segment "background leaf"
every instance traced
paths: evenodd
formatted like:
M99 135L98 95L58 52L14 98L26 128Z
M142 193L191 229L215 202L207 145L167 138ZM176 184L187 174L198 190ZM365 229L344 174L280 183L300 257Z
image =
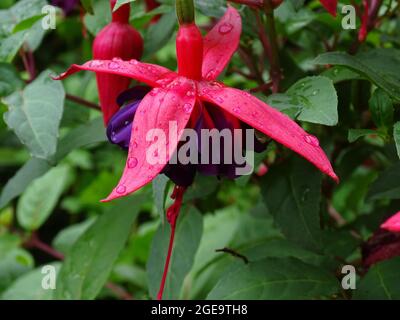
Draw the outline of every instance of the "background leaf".
M45 71L34 81L28 85L20 92L16 92L4 99L9 109L4 117L7 124L16 134L22 143L26 145L34 157L48 159L56 152L59 125L62 116L65 94L61 82L52 80L49 76L50 72Z

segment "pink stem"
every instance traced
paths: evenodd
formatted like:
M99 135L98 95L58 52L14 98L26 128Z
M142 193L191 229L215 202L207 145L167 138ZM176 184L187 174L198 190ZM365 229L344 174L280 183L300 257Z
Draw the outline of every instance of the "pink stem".
M158 294L157 295L157 300L162 300L162 298L168 273L171 256L174 242L176 227L176 223L179 215L184 193L187 189L179 186L175 186L174 190L171 196L171 198L175 200L173 204L168 208L167 213L167 219L171 227L171 231L169 244L167 256L165 264L162 278Z

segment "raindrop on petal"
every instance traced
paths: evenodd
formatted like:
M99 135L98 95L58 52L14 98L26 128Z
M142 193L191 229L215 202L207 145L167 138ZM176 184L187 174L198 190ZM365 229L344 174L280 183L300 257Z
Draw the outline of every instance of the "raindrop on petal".
M94 60L92 61L91 61L89 65L91 66L89 67L99 67L103 65L103 62L98 60Z
M137 65L139 63L136 59L132 59L128 62L132 65Z
M225 22L227 23L224 23L220 26L218 30L220 34L224 34L223 35L227 34L232 31L233 27L233 25L229 23Z
M112 62L109 63L108 66L109 69L115 70L120 68L120 64L117 62L112 61Z
M119 194L125 194L126 192L126 187L124 185L120 185L116 188L116 192Z
M184 112L189 114L190 112L191 114L192 109L192 105L189 103L185 103L183 107Z
M319 146L319 142L318 138L312 135L308 135L304 136L304 138L305 142L313 146L317 147Z
M134 168L138 165L138 161L136 157L129 157L127 163L128 168L132 169Z

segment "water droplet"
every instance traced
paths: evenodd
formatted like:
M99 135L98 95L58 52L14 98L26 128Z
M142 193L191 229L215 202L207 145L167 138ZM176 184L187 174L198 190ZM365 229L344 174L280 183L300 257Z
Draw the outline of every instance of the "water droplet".
M235 107L231 110L233 110L233 112L238 113L240 113L240 107Z
M220 26L218 30L219 32L220 33L224 35L225 34L227 34L232 31L233 27L233 25L229 23L225 22L227 23L224 23Z
M124 185L120 185L116 188L116 192L119 194L123 194L126 193L126 187Z
M215 69L211 69L206 75L206 80L212 80L214 79L216 75L216 71Z
M124 126L128 126L130 122L127 120L124 122Z
M154 88L154 89L150 91L150 95L152 96L156 96L158 94L159 90L158 88Z
M158 150L155 150L153 153L154 158L155 157L158 157L159 155Z
M318 138L314 137L316 136L310 135L306 135L305 137L304 135L304 140L309 144L313 146L317 147L319 146L319 142Z
M339 73L339 69L338 68L334 68L333 73L335 75L337 75Z
M183 108L184 112L190 114L192 110L192 105L189 103L185 103L183 106Z
M313 96L317 95L319 92L318 88L316 91L315 89L312 93Z
M139 62L135 59L131 59L129 62L129 64L134 65L138 65Z
M115 70L120 68L120 64L117 62L112 61L112 62L109 63L108 66L109 69Z
M195 93L193 91L189 91L185 94L189 97L191 97L195 96Z
M224 101L224 99L220 97L216 97L215 100L220 103L223 103Z
M94 60L90 62L90 67L99 67L103 65L103 62L98 60Z
M131 147L136 148L138 147L138 145L136 141L133 141L131 145Z
M251 113L252 117L254 117L254 118L258 116L258 112L254 111Z
M122 62L123 60L121 58L115 57L111 59L113 60L111 61L118 62Z
M132 169L134 168L138 165L138 161L136 157L129 157L127 163L128 168Z

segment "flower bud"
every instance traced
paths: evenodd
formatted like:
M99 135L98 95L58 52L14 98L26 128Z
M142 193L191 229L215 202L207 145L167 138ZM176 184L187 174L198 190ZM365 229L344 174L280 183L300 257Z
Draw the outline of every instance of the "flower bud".
M125 4L112 13L112 21L99 32L94 41L93 46L93 58L102 60L117 59L127 60L134 59L140 59L143 52L143 40L140 34L134 28L129 25L130 8L130 4ZM99 95L100 105L103 113L104 123L107 124L109 120L119 108L116 100L119 94L128 88L131 80L125 77L115 75L98 73L96 76ZM114 7L117 0L110 0L111 12Z

